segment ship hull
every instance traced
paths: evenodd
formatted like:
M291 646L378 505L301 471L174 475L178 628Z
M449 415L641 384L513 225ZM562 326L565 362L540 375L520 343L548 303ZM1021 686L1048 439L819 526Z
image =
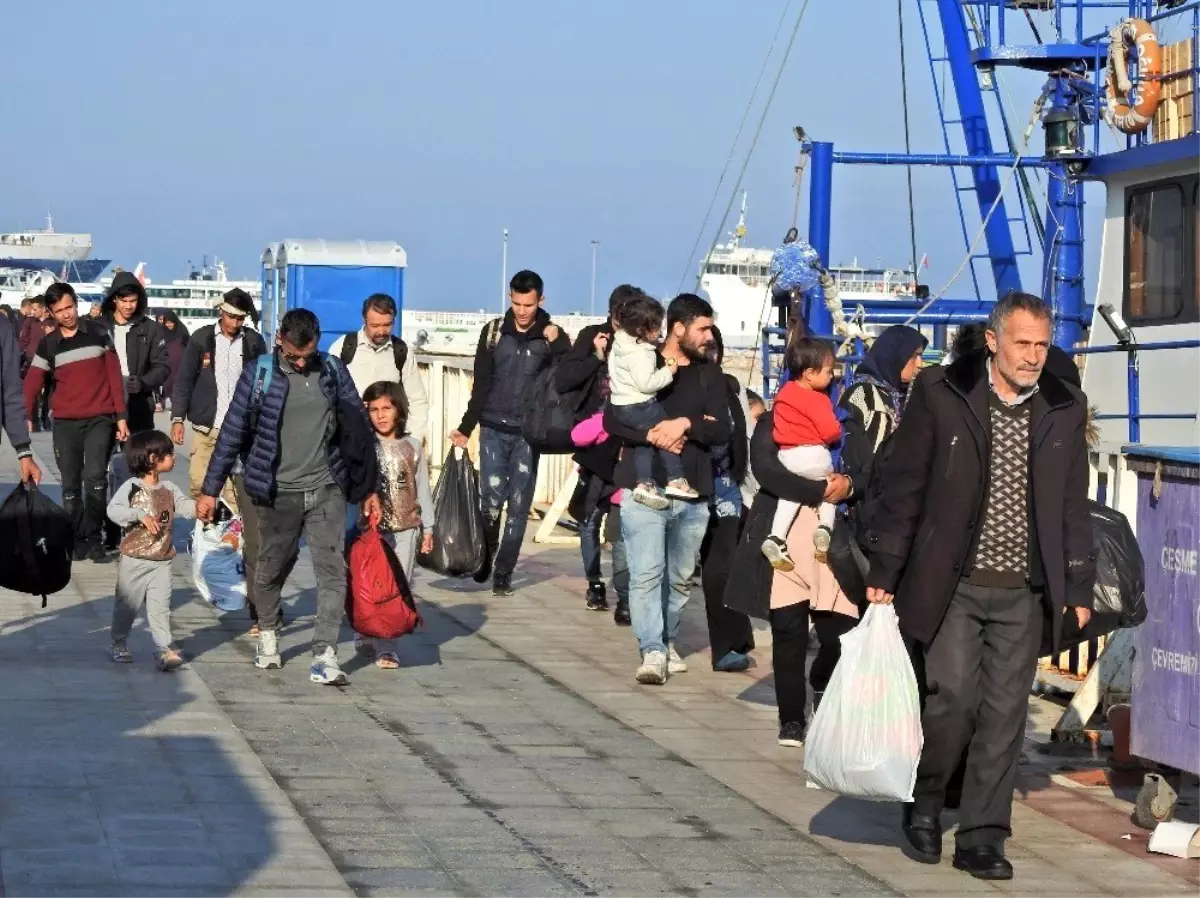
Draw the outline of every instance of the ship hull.
M111 260L96 259L72 260L45 258L0 258L0 267L22 268L36 270L47 270L70 281L90 282L95 281L109 264Z

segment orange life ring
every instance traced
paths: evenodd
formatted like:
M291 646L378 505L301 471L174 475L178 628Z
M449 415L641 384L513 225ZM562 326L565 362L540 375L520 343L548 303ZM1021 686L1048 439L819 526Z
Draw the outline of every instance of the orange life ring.
M1162 49L1150 23L1142 19L1128 19L1111 30L1106 88L1109 117L1116 128L1126 134L1138 134L1148 127L1160 103L1162 87L1163 59ZM1127 74L1127 48L1135 48L1138 78L1137 103L1132 102L1133 85Z

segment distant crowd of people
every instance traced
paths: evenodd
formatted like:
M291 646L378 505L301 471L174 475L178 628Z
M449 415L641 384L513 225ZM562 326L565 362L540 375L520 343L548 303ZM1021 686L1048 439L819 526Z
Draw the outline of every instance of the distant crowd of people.
M681 617L699 572L714 671L736 672L751 666L754 617L770 622L781 745L799 746L839 659L839 642L870 603L894 603L923 686L925 750L903 826L915 858L932 863L941 858L941 810L960 805L954 864L981 879L1011 878L1002 847L1011 830L1011 800L1033 670L1045 626L1057 641L1065 614L1087 623L1095 559L1087 510L1086 401L1065 369L1049 371L1051 314L1042 299L1014 293L997 302L986 325L964 331L950 364L921 368L926 339L903 325L882 331L833 399L836 361L831 345L794 327L785 352L786 384L770 406L723 371L724 345L709 302L687 293L664 305L630 284L612 291L607 322L582 329L573 343L544 310L544 284L535 272L512 277L508 312L479 333L470 401L449 441L463 448L478 428L486 562L474 577L499 597L513 596L540 458L521 427L543 373L551 369L557 391L579 396L573 439L580 480L569 509L579 525L587 610L613 612L637 641L635 679L658 687L688 670L678 643ZM170 629L171 522L178 515L213 520L221 502L243 517L245 560L258 668L280 668L281 593L306 540L317 585L310 674L314 683L345 683L336 648L346 600L346 529L380 528L410 576L435 524L425 446L429 404L411 352L395 334L397 304L381 293L364 301L362 329L320 352L321 322L305 308L288 311L269 344L246 324L254 306L239 289L226 294L218 321L189 335L178 319L153 320L138 279L119 274L95 319L81 319L71 286L56 283L16 334L0 319L0 388L5 428L18 451L24 479L39 479L25 427L43 423L47 400L65 507L77 524L78 558L105 561L105 520L117 525L119 565L110 655L118 663L132 660L127 640L137 612L145 605L161 669L183 663ZM400 666L394 644L358 637L355 648L389 670ZM188 493L164 479L191 428ZM109 459L121 441L129 477L115 488L108 481ZM170 405L170 434L154 429L155 410ZM601 566L605 543L611 546L610 578ZM17 357L28 359L19 396ZM806 670L811 632L819 650ZM834 562L849 557L849 575Z

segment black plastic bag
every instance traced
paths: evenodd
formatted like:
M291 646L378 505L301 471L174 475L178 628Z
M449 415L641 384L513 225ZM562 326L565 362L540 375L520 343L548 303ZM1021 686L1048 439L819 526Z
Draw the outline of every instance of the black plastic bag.
M473 575L483 567L486 554L483 517L480 505L480 489L477 475L468 452L452 448L447 455L433 495L436 523L432 529L433 545L430 554L418 554L418 565L448 577L461 577Z
M1119 629L1139 626L1149 614L1145 596L1145 570L1143 557L1131 527L1123 514L1089 500L1089 513L1093 528L1093 537L1096 554L1096 580L1093 590L1092 613L1086 627L1080 628L1073 608L1065 608L1058 649L1062 653L1097 638L1107 636ZM1041 656L1049 655L1052 650L1051 634L1048 620L1043 630Z
M1089 500L1089 511L1093 528L1096 553L1096 581L1093 593L1093 612L1097 614L1110 613L1118 617L1120 627L1126 628L1140 625L1149 615L1145 597L1145 569L1143 557L1131 527L1123 514Z
M0 507L0 587L14 591L42 597L42 606L46 607L46 597L65 588L70 582L74 543L74 526L66 511L43 494L33 484L22 484L12 491Z

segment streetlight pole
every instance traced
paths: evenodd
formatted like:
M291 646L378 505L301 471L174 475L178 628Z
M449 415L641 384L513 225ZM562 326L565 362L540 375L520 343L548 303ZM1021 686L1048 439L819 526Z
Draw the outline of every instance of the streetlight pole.
M591 239L592 257L590 303L590 313L593 318L595 315L596 274L597 258L597 249L599 245L599 240Z
M507 259L508 229L504 227L503 232L502 265L502 290L501 307L500 309L502 316L506 311L508 296Z

